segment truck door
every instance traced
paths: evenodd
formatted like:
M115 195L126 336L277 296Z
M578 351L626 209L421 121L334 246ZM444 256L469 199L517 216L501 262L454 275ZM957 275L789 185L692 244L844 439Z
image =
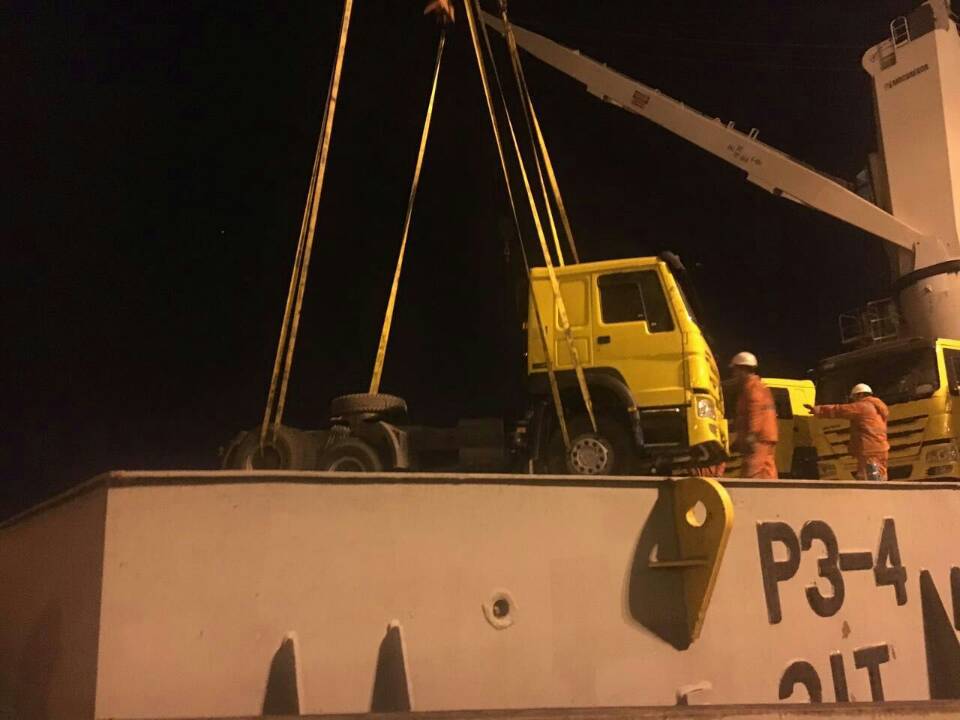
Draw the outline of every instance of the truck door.
M590 323L589 275L568 279L560 278L560 288L579 361L582 366L589 367L592 363ZM560 331L559 314L555 307L554 329L554 356L557 369L569 369L574 366L568 343Z
M634 270L608 273L597 276L597 318L594 324L594 366L615 368L623 375L639 407L676 406L684 404L686 397L684 382L681 332L670 309L658 271L652 268L648 270Z

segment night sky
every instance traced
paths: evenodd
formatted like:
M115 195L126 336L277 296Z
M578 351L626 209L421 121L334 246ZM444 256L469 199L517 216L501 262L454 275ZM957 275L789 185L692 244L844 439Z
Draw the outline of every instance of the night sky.
M302 3L12 3L0 28L3 87L3 397L0 401L0 513L6 515L111 468L214 468L219 447L261 417L342 11L340 0ZM644 120L597 100L571 79L527 56L524 64L584 260L678 252L690 269L708 313L702 319L722 359L741 349L754 350L767 375L802 375L820 357L840 350L836 313L885 294L889 278L880 240L746 183L742 173ZM761 139L830 174L852 181L875 144L870 84L859 59L916 0L773 1L736 3L512 0L512 19L743 129L759 128ZM523 378L514 235L464 17L450 32L382 389L406 397L414 419L425 422L515 412ZM322 427L331 396L366 390L397 249L436 48L437 24L421 15L423 2L356 0L285 422L298 427Z

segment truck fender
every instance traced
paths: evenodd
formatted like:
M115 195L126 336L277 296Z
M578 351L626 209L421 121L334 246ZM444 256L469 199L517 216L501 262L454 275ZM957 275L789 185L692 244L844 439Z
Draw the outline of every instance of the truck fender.
M638 448L643 447L644 443L643 434L638 411L632 393L620 374L613 368L589 368L585 370L588 387L592 390L596 388L602 388L609 391L617 400L620 407L627 413L630 423L630 431ZM572 386L575 381L573 371L562 371L557 373L558 384L564 389ZM544 421L549 417L553 417L553 414L545 410L539 417ZM541 447L542 441L539 432L534 435L540 440L537 447ZM546 427L547 423L541 422L541 430ZM550 405L549 399L546 404Z
M622 404L624 409L629 411L631 408L635 409L635 401L629 388L623 380L616 376L608 373L591 373L587 372L587 383L590 388L598 387L610 390Z
M631 391L624 381L615 375L607 373L587 374L588 386L593 387L600 387L610 390L622 404L629 418L630 424L630 430L637 448L642 448L644 444L643 432L637 407Z
M351 424L351 433L369 443L379 450L383 455L382 459L386 467L398 470L409 469L410 465L408 437L407 432L390 423L383 421L363 421Z

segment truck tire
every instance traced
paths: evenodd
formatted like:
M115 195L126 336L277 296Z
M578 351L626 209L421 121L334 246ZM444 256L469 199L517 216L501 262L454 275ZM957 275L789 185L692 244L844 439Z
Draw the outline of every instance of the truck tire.
M318 469L324 471L367 472L379 472L383 470L383 463L376 449L369 444L357 438L348 437L336 443L325 451L319 460Z
M274 438L262 450L259 443L260 427L239 433L228 447L223 456L222 468L233 470L315 470L316 442L309 433L281 425L277 430Z
M560 427L556 428L551 439L547 467L551 474L600 475L627 475L633 472L636 461L636 454L632 437L624 424L611 415L602 411L596 414L598 433L593 432L588 416L579 414L567 422L571 443L570 453L565 450Z
M818 455L815 447L801 447L794 448L789 475L790 478L799 479L819 479Z
M339 417L362 414L387 415L402 415L406 413L408 407L403 399L392 395L380 394L359 393L336 397L332 400L330 409L331 417Z

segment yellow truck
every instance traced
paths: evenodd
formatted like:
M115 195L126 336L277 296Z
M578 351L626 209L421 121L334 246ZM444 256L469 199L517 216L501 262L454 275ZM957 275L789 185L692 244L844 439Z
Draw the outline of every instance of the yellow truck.
M846 402L851 387L858 382L868 383L876 395L889 405L888 436L891 447L888 474L890 480L933 480L958 477L958 432L960 428L960 341L947 339L930 340L914 338L884 342L825 359L818 367L817 404ZM819 472L822 479L857 480L856 462L848 453L849 423L843 420L821 419L815 422L814 440L819 457Z
M814 419L804 405L814 403L815 387L811 380L772 378L764 377L764 381L772 392L778 420L778 442L776 450L776 461L779 477L815 479L817 475L817 452L814 445L812 423ZM738 394L735 381L729 380L723 383L723 389L727 420L732 421L736 408ZM741 477L742 457L734 452L726 463L724 475L728 477ZM735 435L731 434L731 446L735 441Z
M532 456L546 471L557 472L635 474L678 467L712 466L726 457L727 433L717 364L682 287L685 269L676 257L667 252L659 257L634 258L567 265L556 270L579 361L584 368L597 417L599 438L592 433L575 377L571 354L559 330L558 314L546 269L533 270L527 329L529 391L534 408L530 433ZM546 334L570 424L571 449L565 454L549 391L547 367L533 306L536 300L543 318L551 318Z
M579 361L583 368L599 429L594 434L580 392L569 347L560 330L558 311L545 267L532 269L527 330L528 401L525 416L513 424L499 418L464 419L450 429L409 424L405 401L395 396L358 394L333 399L329 429L305 431L283 426L263 449L257 429L240 433L223 453L224 468L336 470L525 471L581 474L639 474L713 466L725 459L728 444L718 368L681 285L685 269L676 257L666 252L660 257L631 258L565 265L556 270ZM535 310L546 320L546 339L555 369L571 443L568 451L564 445L549 386L547 368Z

